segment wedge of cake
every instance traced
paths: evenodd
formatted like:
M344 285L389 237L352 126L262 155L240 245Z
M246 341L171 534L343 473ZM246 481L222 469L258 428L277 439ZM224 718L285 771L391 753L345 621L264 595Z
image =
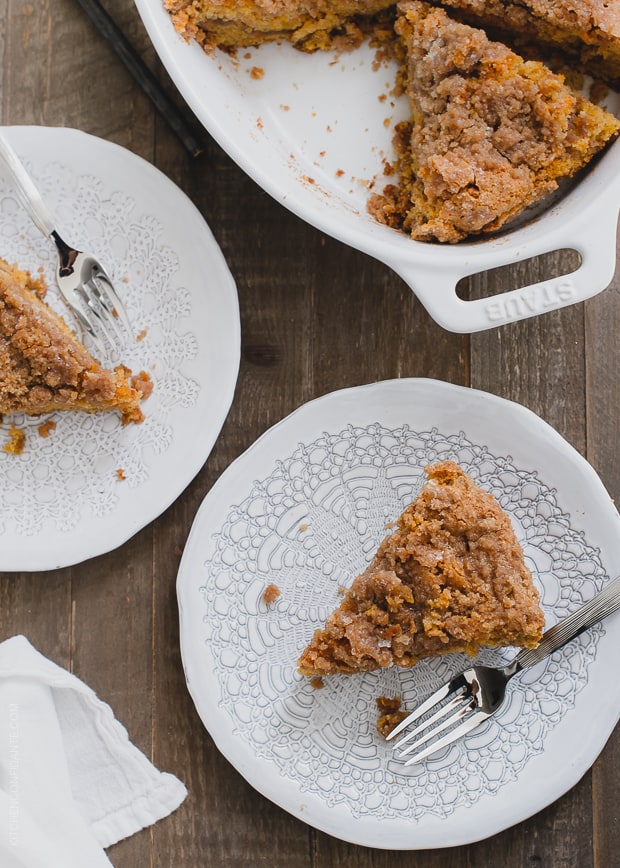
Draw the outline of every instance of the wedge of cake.
M170 14L176 29L186 40L194 39L208 52L217 47L232 49L244 46L255 46L265 42L288 41L306 51L334 48L347 49L357 47L372 28L372 19L378 13L393 6L393 0L163 0Z
M469 23L510 34L517 42L526 45L536 44L551 53L560 50L569 62L576 63L583 70L616 86L620 85L620 3L601 0L520 0L441 0L443 5L457 10Z
M400 128L397 146L399 153L399 183L372 197L368 208L378 220L407 232L416 240L454 243L473 235L494 232L559 187L558 182L575 174L620 131L618 120L567 86L562 78L537 61L526 61L501 43L490 40L484 31L453 20L445 11L418 0L406 0L398 5L399 14L395 27L406 49L406 90L412 113L411 124Z
M420 659L453 652L463 652L473 655L483 646L535 647L541 639L544 622L538 595L509 518L494 499L453 462L445 461L426 468L427 479L418 497L399 517L396 530L382 542L370 566L354 580L338 607L315 634L297 662L300 674L312 676L369 671L393 666L410 667Z
M133 377L129 369L121 365L112 370L105 369L86 349L66 323L44 301L45 286L42 279L33 280L28 271L17 270L0 258L0 415L20 414L37 415L58 410L76 410L89 412L116 411L121 414L123 422L141 422L144 417L139 403L152 391L151 379L143 372Z

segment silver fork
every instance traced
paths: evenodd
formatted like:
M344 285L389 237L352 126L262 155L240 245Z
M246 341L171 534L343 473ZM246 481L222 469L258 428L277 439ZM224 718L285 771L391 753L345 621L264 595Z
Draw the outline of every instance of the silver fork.
M522 670L532 667L594 625L620 608L620 575L592 599L574 613L547 630L536 648L522 650L504 667L473 666L453 678L441 687L394 728L386 739L392 740L413 724L420 721L394 744L394 751L400 750L399 758L408 756L405 766L418 762L462 737L496 712L504 701L507 683Z
M90 337L101 354L105 354L106 342L113 349L126 343L126 339L132 336L132 329L125 309L114 288L112 281L97 259L72 247L61 238L55 227L55 221L30 176L8 140L0 131L0 160L9 172L19 199L37 228L56 245L59 260L56 275L56 282L61 295L79 324Z

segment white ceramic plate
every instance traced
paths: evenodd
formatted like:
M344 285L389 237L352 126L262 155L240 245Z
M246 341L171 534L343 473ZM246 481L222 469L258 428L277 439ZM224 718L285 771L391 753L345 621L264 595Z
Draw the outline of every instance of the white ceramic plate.
M548 626L577 608L620 570L618 514L595 472L563 438L527 409L484 393L429 380L390 381L333 393L307 404L270 430L227 469L203 502L191 531L178 576L182 653L188 686L202 720L224 755L256 789L298 818L340 839L377 848L418 849L458 845L485 838L537 812L573 786L596 758L619 717L620 687L615 673L620 621L616 614L512 683L507 703L496 716L465 739L420 765L404 768L376 732L376 697L401 695L409 708L468 662L461 654L419 663L415 668L332 678L319 690L296 673L296 659L311 636L340 598L338 591L365 567L391 522L419 489L425 464L452 458L495 496L511 517L542 598ZM261 598L264 587L272 582L282 590L279 599L268 607ZM509 659L510 650L483 654L489 662Z
M7 442L11 424L27 432L23 455L11 455L0 449L0 571L47 570L79 562L117 547L162 513L183 490L206 461L231 405L239 366L240 328L236 287L221 252L203 218L185 195L165 176L141 158L116 145L75 130L60 128L6 127L7 136L26 165L55 216L59 233L70 243L99 257L117 285L137 334L143 337L123 353L123 360L133 371L146 370L154 382L154 391L144 404L145 422L123 427L117 414L58 413L43 417L6 416L0 427L0 448ZM54 245L40 234L18 203L8 180L0 173L0 256L36 273L42 268L48 281L48 303L74 325L55 288L54 275L57 259ZM58 425L44 440L37 427L49 417Z
M378 224L367 214L368 186L385 187L384 160L393 161L392 137L395 123L409 115L406 99L391 96L396 74L395 65L385 62L376 67L374 50L367 45L349 53L319 52L307 55L286 44L239 51L235 59L219 51L208 57L197 44L187 44L175 31L161 0L134 0L156 50L187 103L215 139L250 176L281 203L319 229L387 264L406 281L436 321L453 332L474 332L578 302L604 289L613 278L616 253L615 237L620 197L620 141L614 145L591 173L539 217L493 239L456 245L441 245L415 242L403 234ZM465 276L568 247L578 251L582 261L576 272L485 299L462 301L456 293L456 284ZM620 112L620 96L611 92L606 101L609 110ZM251 76L254 66L264 70L262 79Z

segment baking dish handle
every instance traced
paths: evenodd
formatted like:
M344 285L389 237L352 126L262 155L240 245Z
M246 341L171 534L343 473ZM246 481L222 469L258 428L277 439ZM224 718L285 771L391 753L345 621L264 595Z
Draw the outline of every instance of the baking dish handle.
M410 287L435 321L448 331L459 333L472 333L489 329L580 302L604 290L613 279L616 261L616 233L618 213L616 208L612 214L594 216L590 213L588 221L578 221L571 232L563 232L561 242L538 249L517 249L504 259L479 269L465 270L448 255L437 266L403 264L394 268ZM581 255L580 267L571 273L485 298L465 301L459 298L455 288L462 278L516 262L563 249L573 249Z

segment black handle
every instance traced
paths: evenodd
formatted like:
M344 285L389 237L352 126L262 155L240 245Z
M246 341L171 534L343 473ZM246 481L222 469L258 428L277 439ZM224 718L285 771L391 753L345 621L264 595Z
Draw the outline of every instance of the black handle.
M162 87L160 83L98 0L76 0L80 5L143 90L149 97L190 154L195 157L202 153L205 148L205 139L202 129L198 130L197 125L188 120Z

